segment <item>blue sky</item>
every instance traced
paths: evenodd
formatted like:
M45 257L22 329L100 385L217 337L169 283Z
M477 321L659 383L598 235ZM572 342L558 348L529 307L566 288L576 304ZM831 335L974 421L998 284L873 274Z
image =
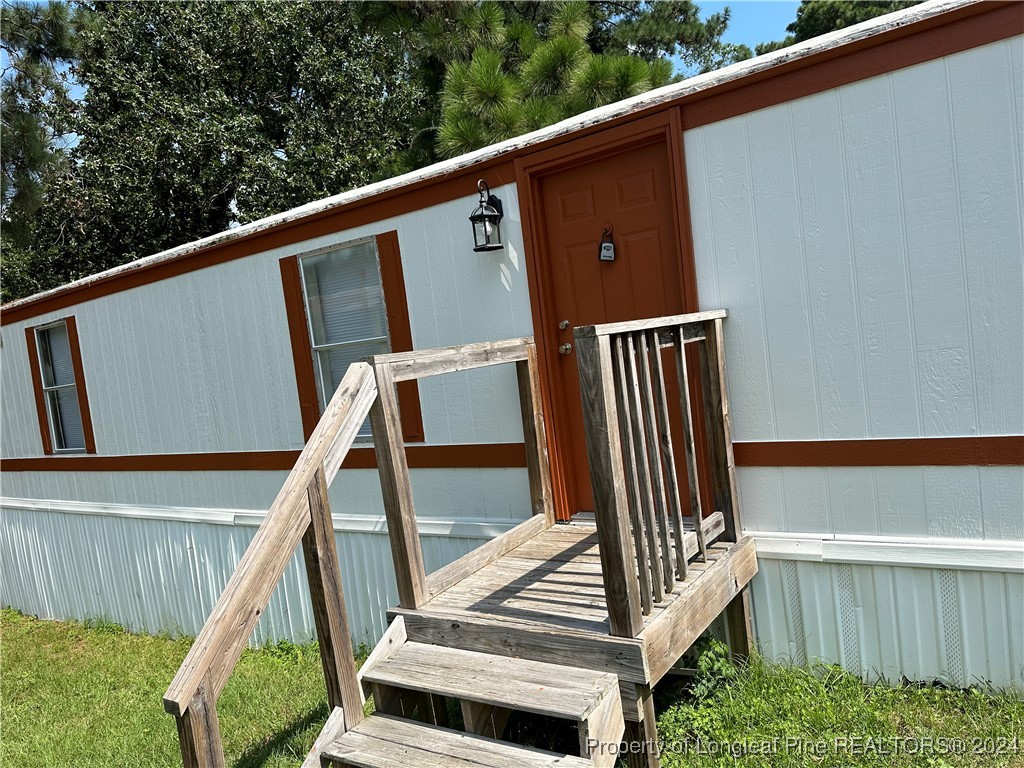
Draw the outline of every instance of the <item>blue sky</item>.
M696 0L704 18L727 7L731 8L731 17L728 29L723 37L726 42L747 44L752 50L757 43L773 40L781 40L786 34L786 26L794 21L799 2L779 0L734 0L730 2L703 2Z

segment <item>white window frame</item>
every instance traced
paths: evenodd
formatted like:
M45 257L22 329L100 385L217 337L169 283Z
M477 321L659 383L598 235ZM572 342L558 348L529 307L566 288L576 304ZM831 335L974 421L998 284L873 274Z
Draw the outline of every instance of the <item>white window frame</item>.
M325 381L324 367L321 363L321 353L365 343L382 341L386 342L388 352L392 350L391 335L378 246L376 234L362 237L327 246L303 253L298 256L298 269L305 311L307 331L313 356L321 414L326 409L329 399L333 394L330 383ZM306 281L306 273L302 262L307 259L367 243L372 244L377 270L377 284L380 291L381 305L386 333L384 335L324 344L317 344L313 328L313 320L310 308L310 291ZM357 435L354 442L362 444L372 444L372 435Z

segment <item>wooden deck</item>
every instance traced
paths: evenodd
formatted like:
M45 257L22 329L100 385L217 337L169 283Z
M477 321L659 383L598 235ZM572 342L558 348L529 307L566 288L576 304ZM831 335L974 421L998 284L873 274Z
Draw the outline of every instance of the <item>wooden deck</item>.
M733 652L749 653L749 609L744 589L757 570L754 546L739 524L724 372L723 310L575 329L587 447L595 504L594 515L556 525L536 348L529 338L378 356L351 366L164 697L165 710L175 716L185 768L224 768L216 701L296 547L302 545L331 713L303 767L440 765L584 765L611 768L621 736L637 749L631 763L659 768L652 688L717 617L725 613ZM397 399L398 382L504 363L516 364L533 517L434 573L425 573ZM368 413L372 427L399 599L389 627L358 675L354 664L327 490ZM499 741L514 709L577 722L581 759ZM698 358L710 483L702 496L690 388L687 357ZM674 372L679 395L680 420L672 419L666 382ZM444 728L453 698L462 709L461 731ZM362 704L366 692L372 692L378 712L367 717ZM684 489L675 456L684 455L688 485Z
M690 560L687 575L644 619L644 629L635 639L611 636L596 528L592 520L585 519L549 527L415 609L393 609L389 614L404 617L410 639L451 647L563 663L616 673L623 685L625 715L631 721L642 718L634 691L635 684L654 685L745 586L756 571L755 547L748 537L734 543L718 542L709 545L707 562L699 560L696 535L688 521L684 521L684 539ZM722 531L721 513L708 517L705 527L714 543Z

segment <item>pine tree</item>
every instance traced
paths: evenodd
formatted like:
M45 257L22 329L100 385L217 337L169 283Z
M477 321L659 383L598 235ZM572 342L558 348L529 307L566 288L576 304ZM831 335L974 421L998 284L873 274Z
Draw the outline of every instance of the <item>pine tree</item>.
M398 161L407 168L425 164L441 156L452 156L544 126L579 112L616 101L671 82L674 74L670 57L679 56L689 69L704 71L752 55L745 46L732 46L720 41L729 21L729 9L701 20L699 8L688 0L667 0L663 2L499 2L487 1L459 3L431 2L365 4L373 23L403 35L433 108L419 117L415 146Z
M0 11L0 39L9 63L2 76L2 112L0 150L2 161L2 199L4 219L10 223L12 214L16 221L37 208L42 198L42 178L50 166L61 159L60 129L52 123L54 101L68 101L68 80L67 67L74 58L74 34L72 14L68 6L58 2L51 2L46 6L20 2L4 5Z

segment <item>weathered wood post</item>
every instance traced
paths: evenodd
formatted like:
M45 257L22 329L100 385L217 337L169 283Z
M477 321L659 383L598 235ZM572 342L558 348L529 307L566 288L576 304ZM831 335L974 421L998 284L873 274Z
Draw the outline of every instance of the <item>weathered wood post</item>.
M621 450L619 418L617 410L610 340L608 336L595 334L593 325L575 329L575 337L587 448L594 499L599 548L611 633L620 637L635 637L643 628L635 552L631 533Z
M719 318L704 322L705 341L700 347L701 380L704 396L707 437L711 457L712 493L716 508L722 510L725 526L723 540L736 541L742 534L737 501L735 461L731 436L731 424L726 386L726 380L723 320ZM727 639L734 654L742 657L749 655L752 649L752 635L749 590L745 588L735 597L726 610Z
M401 427L396 385L390 364L370 358L377 384L378 396L370 412L378 470L382 492L400 604L404 608L414 609L426 602L428 595L422 552L415 515L411 483Z

